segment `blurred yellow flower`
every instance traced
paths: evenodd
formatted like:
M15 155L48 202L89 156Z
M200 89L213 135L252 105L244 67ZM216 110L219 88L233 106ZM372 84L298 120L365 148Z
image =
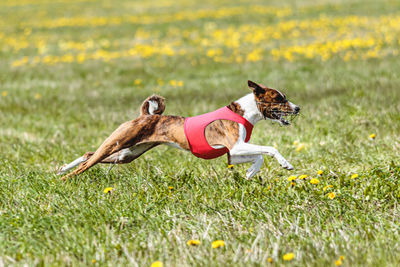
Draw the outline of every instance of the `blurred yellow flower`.
M297 178L301 180L308 178L307 177L309 176L307 175L303 175L305 174L301 175Z
M151 266L152 267L163 267L163 263L160 261L156 261L152 263Z
M332 192L328 194L328 198L333 199L337 196L334 194L336 193Z
M288 253L283 255L283 260L286 261L290 261L294 259L294 253Z
M343 261L345 258L344 256L340 256L339 259Z
M296 152L299 152L305 148L305 145L302 143L301 143L297 145Z
M2 91L2 96L4 97L8 95L8 92L6 91Z
M359 177L359 175L357 174L352 174L351 177L351 179L354 179Z
M91 261L93 264L97 262L96 261L95 259L91 259L93 260Z
M189 240L188 242L187 240L187 245L192 246L196 246L200 245L201 242L198 240Z
M168 187L171 191L173 188L172 186L168 186Z
M297 176L292 176L294 175L290 176L286 179L289 181L292 181L297 179Z
M256 49L254 50L250 53L247 56L247 61L253 62L260 61L262 59L262 55L261 54L262 50L260 49Z
M112 187L106 187L103 192L105 193L109 193L113 191L115 189Z
M217 241L213 241L212 244L212 248L217 248L225 246L225 242L222 240L215 240Z
M37 92L34 96L35 99L37 100L41 98L41 95L38 93Z
M317 173L318 175L322 175L323 173L323 171L322 170L318 170Z
M324 187L323 190L325 192L328 190L326 189L333 188L333 185L328 185Z
M371 139L375 139L376 138L376 134L373 133L369 135L370 140Z
M342 261L340 260L336 260L335 263L336 266L341 266L342 265Z
M313 178L310 180L310 183L316 185L317 183L318 185L320 181L318 180L320 179Z
M135 79L134 81L134 85L140 85L142 82L142 80L140 79Z
M232 165L228 165L227 168L229 169L233 169L234 165L230 164Z
M272 263L273 261L274 260L270 257L268 257L267 260L267 262Z

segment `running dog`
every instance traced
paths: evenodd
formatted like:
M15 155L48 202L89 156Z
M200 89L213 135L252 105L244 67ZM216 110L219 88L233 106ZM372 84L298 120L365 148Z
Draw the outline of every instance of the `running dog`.
M228 164L237 164L249 162L253 163L246 173L246 178L250 178L260 171L263 161L263 155L268 155L275 158L284 169L292 170L293 166L273 147L256 145L248 143L254 125L261 120L266 119L278 122L282 125L290 125L288 118L299 114L301 108L287 100L285 95L278 91L248 80L248 86L253 92L224 107L209 113L193 117L187 117L162 115L165 108L165 102L163 97L155 95L147 98L142 104L140 116L134 120L123 123L111 134L95 152L88 152L72 162L60 168L58 174L62 175L79 165L78 169L60 178L64 180L82 173L98 163L119 164L128 163L139 157L147 151L161 144L168 145L192 152L195 156L205 159L212 159L228 153Z

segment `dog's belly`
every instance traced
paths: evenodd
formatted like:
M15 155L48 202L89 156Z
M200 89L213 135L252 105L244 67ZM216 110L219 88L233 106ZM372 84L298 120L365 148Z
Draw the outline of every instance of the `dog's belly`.
M117 153L111 156L115 156L119 161L127 160L125 159L135 158L139 156L156 145L157 144L151 143L147 144L142 144L123 149Z
M128 163L141 155L158 144L154 143L148 143L146 144L141 144L127 148L121 150L111 155L102 161L104 163Z
M165 143L165 145L175 148L183 150L185 150L185 149L181 147L178 143L172 142L168 142L170 143Z

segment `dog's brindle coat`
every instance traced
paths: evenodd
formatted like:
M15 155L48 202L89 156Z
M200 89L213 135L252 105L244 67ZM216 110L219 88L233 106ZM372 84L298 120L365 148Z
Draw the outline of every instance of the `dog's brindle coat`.
M64 174L79 164L77 169L71 173L62 177L63 179L80 174L98 163L110 163L115 164L129 163L150 149L161 144L171 145L189 151L189 146L184 131L184 124L185 118L180 116L169 116L161 115L165 108L164 99L159 96L151 96L144 101L141 108L141 115L132 121L123 123L111 134L95 152L88 152L76 160L60 169L59 174ZM247 170L247 179L253 176L260 170L263 160L263 153L276 158L283 168L293 169L292 165L273 147L253 145L245 142L246 131L243 125L227 120L218 120L211 123L206 127L205 134L208 143L215 148L225 147L229 149L228 156L229 164L236 164L248 162L253 162L252 166ZM284 125L290 124L283 116L290 114L298 114L301 108L286 100L285 96L278 91L253 82L248 80L248 86L254 91L227 106L232 110L245 118L254 125L263 118L277 121Z

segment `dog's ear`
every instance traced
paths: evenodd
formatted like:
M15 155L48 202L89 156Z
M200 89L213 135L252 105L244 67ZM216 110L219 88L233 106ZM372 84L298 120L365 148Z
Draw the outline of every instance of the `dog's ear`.
M248 80L248 84L249 88L253 90L253 92L257 95L263 94L267 91L265 89L258 84L252 81Z

